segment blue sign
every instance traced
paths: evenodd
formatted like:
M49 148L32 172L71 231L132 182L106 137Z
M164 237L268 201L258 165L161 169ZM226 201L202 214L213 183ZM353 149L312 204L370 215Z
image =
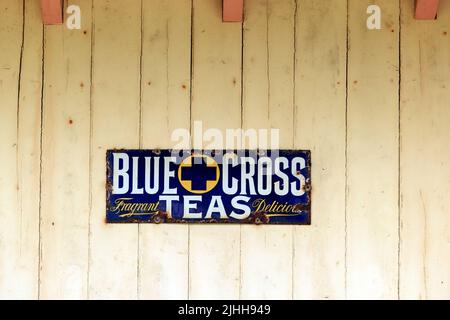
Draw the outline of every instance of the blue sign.
M106 214L107 222L114 223L239 223L262 224L311 224L311 151L281 150L258 151L254 150L238 150L234 151L214 150L201 151L191 150L108 150L107 155L107 175Z

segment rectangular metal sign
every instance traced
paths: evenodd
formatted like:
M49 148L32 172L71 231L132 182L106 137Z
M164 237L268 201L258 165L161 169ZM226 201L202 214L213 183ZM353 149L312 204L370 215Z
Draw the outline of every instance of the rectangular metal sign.
M264 151L248 150L225 151L167 150L108 150L107 157L106 221L110 223L210 223L291 224L311 224L311 151L281 150L268 150Z

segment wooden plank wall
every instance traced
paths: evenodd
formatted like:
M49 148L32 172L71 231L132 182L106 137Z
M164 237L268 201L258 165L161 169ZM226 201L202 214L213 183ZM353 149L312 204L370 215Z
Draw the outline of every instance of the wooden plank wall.
M286 149L293 149L294 71L294 57L295 36L294 31L295 16L297 12L295 1L271 2L263 0L246 2L243 41L243 101L242 105L243 121L243 129L258 129L283 128L280 132L280 147ZM264 298L269 299L288 299L292 297L293 270L293 226L272 226L263 230L257 226L241 226L241 299L248 299ZM263 140L257 145L262 148L266 147ZM285 34L281 38L278 34Z
M241 52L242 38L242 25L238 23L222 23L220 14L221 10L221 1L199 0L193 0L192 40L192 76L191 121L202 121L204 130L211 128L217 128L224 135L227 128L233 129L241 127L241 79L242 57ZM240 227L236 225L216 225L206 228L202 225L191 225L189 239L189 298L196 299L206 298L217 299L231 299L239 297L240 289ZM197 142L202 140L192 131L194 148L202 148ZM205 148L225 147L210 144L204 143ZM195 123L191 123L192 130Z
M450 136L449 131L450 115L449 111L450 91L449 75L450 69L450 2L441 0L438 20L417 22L407 14L413 10L412 3L402 0L402 28L401 51L402 62L401 103L401 154L400 171L401 175L400 188L400 218L401 226L400 259L400 297L404 299L449 299L450 293L450 196Z
M373 1L349 0L348 43L347 138L347 202L346 206L347 234L347 286L349 298L379 298L391 299L397 297L398 255L398 223L399 137L398 123L399 63L399 6L395 1L387 0L374 2L383 8L382 30L368 30L365 26L365 21L359 17Z
M143 1L142 21L141 92L141 148L157 148L172 147L171 136L173 130L180 128L190 130L190 112L191 32L191 0L181 0L175 1L166 0L162 1ZM139 232L139 268L138 280L139 298L149 299L155 298L188 299L188 264L189 226L183 225L171 225L163 228L153 225L141 225ZM191 147L186 144L185 148Z
M0 50L1 54L0 65L0 155L4 158L0 165L0 215L2 221L0 228L0 298L4 299L8 298L12 299L23 298L27 299L36 298L38 294L39 264L39 233L40 159L42 61L42 27L40 21L39 7L35 4L25 7L21 1L9 0L0 2L0 10L2 17L0 21Z
M49 28L45 30L44 41L44 74L42 121L41 189L40 240L40 298L44 299L59 296L63 299L87 298L88 253L89 249L90 161L90 118L91 34L90 25L81 31L58 28ZM83 1L80 5L86 19L91 20L91 1Z
M42 26L38 1L1 0L0 5L0 215L0 298L82 299L89 298L193 298L292 299L383 298L450 298L450 151L449 139L450 3L443 0L438 21L415 21L413 1L362 0L246 0L244 23L221 23L221 0L130 0L126 2L103 0L69 0L64 3L82 7L82 30L69 30L63 26ZM313 217L311 226L239 226L105 225L105 151L109 148L171 148L171 131L181 127L194 134L196 121L202 121L204 129L250 128L261 129L280 128L280 147L313 150ZM366 7L374 3L382 8L382 30L366 29ZM189 147L198 147L195 135Z
M304 1L298 3L296 27L295 102L294 118L295 122L295 147L311 149L314 166L312 173L314 201L312 203L313 218L311 227L295 227L293 297L299 299L314 297L325 299L337 299L345 297L346 270L345 257L345 223L345 193L346 163L345 159L346 143L346 80L347 28L347 1L334 0L332 1Z

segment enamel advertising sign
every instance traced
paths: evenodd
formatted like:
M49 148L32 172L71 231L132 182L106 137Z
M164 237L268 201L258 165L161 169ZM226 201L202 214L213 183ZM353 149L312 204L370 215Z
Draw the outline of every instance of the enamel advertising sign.
M283 150L258 151L254 150L218 151L174 150L108 150L107 155L107 169L106 220L110 223L238 223L257 224L311 224L311 156L309 151Z

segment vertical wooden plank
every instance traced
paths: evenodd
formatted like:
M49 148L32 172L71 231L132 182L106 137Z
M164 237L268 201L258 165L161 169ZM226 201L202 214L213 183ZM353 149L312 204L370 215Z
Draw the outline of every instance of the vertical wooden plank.
M36 49L36 42L30 41L30 25L34 25L33 14L25 10L21 1L9 0L0 3L0 11L2 15L0 22L0 74L0 153L2 157L0 168L0 217L2 222L0 226L0 299L28 299L37 298L38 236L38 213L35 206L36 194L30 195L29 199L23 192L27 189L26 182L34 183L39 176L39 169L36 175L23 174L20 170L24 164L35 165L32 157L28 158L23 154L33 142L19 147L18 143L23 142L21 129L24 122L31 120L32 114L27 114L26 107L33 108L33 104L25 107L24 100L36 98L34 88L27 84L25 79L37 79L37 86L40 87L39 72L39 64L33 65L34 60L30 55L30 50ZM39 44L37 44L38 53L35 57L39 57ZM30 20L25 25L25 16ZM40 104L37 110L39 119ZM38 198L40 189L36 189L37 193ZM35 35L39 38L39 30ZM25 35L27 42L25 47ZM39 101L40 92L37 97Z
M294 22L296 10L295 1L272 2L263 0L251 0L246 2L245 11L243 61L243 129L280 129L280 148L293 148L293 140L294 46ZM241 283L241 299L290 299L292 295L292 227L288 226L242 226L241 263L242 276ZM279 34L285 35L280 38Z
M171 134L176 128L190 129L190 65L191 37L191 0L178 1L166 0L143 0L143 24L142 84L142 148L172 148ZM140 225L139 292L139 298L148 299L188 299L188 225L166 225Z
M0 132L0 154L4 155L0 169L0 202L4 204L0 208L0 216L2 220L0 227L0 291L1 297L11 299L15 296L20 296L25 288L17 288L14 278L15 271L20 263L20 248L21 218L17 215L18 209L18 186L17 145L18 141L17 132L18 95L21 70L21 58L23 41L22 37L23 27L23 4L14 0L1 2L0 9L2 16L0 23L0 52L1 56L0 69L0 99L1 103Z
M40 187L41 129L41 106L43 59L43 30L38 2L26 1L24 11L24 39L22 59L22 69L20 79L20 88L18 118L18 174L19 196L18 214L22 220L21 242L23 246L20 250L22 265L20 269L26 272L16 272L16 285L28 293L23 297L37 299L38 291L39 253L39 221Z
M41 226L41 246L40 299L87 299L88 259L89 204L90 119L91 51L91 0L75 0L68 3L80 6L83 20L82 30L69 30L63 26L46 27L45 32L44 94L43 98L42 171Z
M347 146L348 150L347 216L347 286L349 298L384 298L391 299L397 297L398 267L398 185L399 168L398 164L399 142L398 117L399 43L399 5L396 1L385 0L371 1L349 0L349 41L348 64L348 135ZM382 9L382 30L367 30L363 17L367 7L372 4L379 5Z
M339 0L328 1L314 0L302 0L298 2L296 25L295 106L295 148L312 150L312 226L295 226L294 247L294 299L341 299L345 297L345 130L346 86L346 70L347 2Z
M414 20L412 14L414 9L411 1L401 1L402 10L401 60L402 64L401 101L401 222L400 279L400 299L450 299L450 197L450 118L449 108L450 94L449 90L450 84L450 2L442 1L438 20L427 22Z
M91 106L92 110L91 167L91 185L90 244L89 297L107 299L130 299L137 298L138 243L138 227L134 225L106 225L105 218L106 150L114 148L137 148L139 144L140 92L141 14L141 0L121 1L98 0L94 2L93 17L94 21L93 72L93 88Z
M241 127L241 42L242 24L222 24L221 12L222 0L193 0L193 72L192 121L202 121L204 130L211 128L219 129L224 135L227 128L233 129ZM230 299L239 297L240 263L240 226L224 225L191 225L190 230L190 251L189 255L190 299ZM205 147L214 148L215 146L205 144ZM202 147L194 144L194 148ZM194 135L194 142L198 139Z

